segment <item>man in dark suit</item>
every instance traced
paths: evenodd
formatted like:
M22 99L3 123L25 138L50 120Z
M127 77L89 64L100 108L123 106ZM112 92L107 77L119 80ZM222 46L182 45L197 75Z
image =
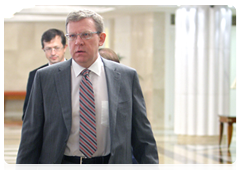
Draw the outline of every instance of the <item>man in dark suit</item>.
M39 67L40 68L35 69L29 73L29 76L26 91L26 95L23 108L23 112L22 121L24 118L24 113L25 113L29 98L29 97L34 79L35 75L37 70L56 63L60 62L65 61L64 55L67 47L66 40L66 38L63 32L63 31L56 29L50 29L46 31L45 31L42 36L41 41L42 48L45 53L46 58L48 59L49 63Z
M112 164L132 164L132 150L136 159L139 163L150 164L154 164L158 163L158 155L157 148L150 124L147 118L145 104L138 78L137 73L134 69L103 58L98 54L98 47L103 45L106 35L103 31L103 18L98 14L88 10L82 10L77 12L73 12L68 15L66 22L66 29L69 47L72 58L64 62L38 70L36 74L31 93L28 106L26 110L22 128L22 135L17 157L17 164L35 164L39 163L48 164L103 164L107 163Z

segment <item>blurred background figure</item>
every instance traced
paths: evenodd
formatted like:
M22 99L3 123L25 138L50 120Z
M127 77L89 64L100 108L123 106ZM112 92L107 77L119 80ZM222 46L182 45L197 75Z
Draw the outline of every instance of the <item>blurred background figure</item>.
M103 48L99 49L99 51L100 55L106 59L114 61L120 63L119 57L118 56L112 49L108 48Z
M68 45L66 43L66 38L63 32L63 31L56 29L52 28L54 29L50 29L44 32L41 39L42 50L44 51L45 55L49 62L48 63L48 64L43 65L33 70L29 73L29 76L26 91L26 97L24 102L23 111L22 120L24 119L24 115L28 102L31 90L35 75L37 70L56 63L61 62L66 60L64 57L64 55Z

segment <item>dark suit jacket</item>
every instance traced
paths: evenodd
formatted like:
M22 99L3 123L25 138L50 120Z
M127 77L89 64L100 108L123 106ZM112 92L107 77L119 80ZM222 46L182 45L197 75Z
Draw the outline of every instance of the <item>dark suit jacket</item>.
M62 160L71 129L72 118L71 97L71 67L72 59L65 62L59 63L52 66L41 69L37 71L33 85L28 106L26 110L22 128L22 135L17 157L17 163L26 164L35 164L39 163L48 164L60 164ZM108 90L109 108L109 122L111 146L111 155L109 161L110 164L114 163L121 164L132 164L132 150L135 157L138 162L148 164L158 163L158 156L156 144L146 113L145 105L137 74L135 70L126 66L108 60L102 59L103 60Z
M47 64L44 65L30 72L29 75L27 85L26 91L26 95L23 107L23 112L22 119L23 121L25 110L26 112L26 108L28 103L29 97L32 87L32 86L36 72L37 72L37 70L45 67L49 65Z

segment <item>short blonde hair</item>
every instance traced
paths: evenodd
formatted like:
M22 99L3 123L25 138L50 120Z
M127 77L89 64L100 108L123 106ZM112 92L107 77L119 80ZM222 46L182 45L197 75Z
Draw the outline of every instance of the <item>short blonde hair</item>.
M103 32L104 28L103 20L102 16L101 16L95 12L90 10L78 10L80 11L75 11L68 14L66 21L66 33L67 31L67 27L68 23L72 21L74 22L79 21L85 18L92 18L95 24L96 30L98 32Z

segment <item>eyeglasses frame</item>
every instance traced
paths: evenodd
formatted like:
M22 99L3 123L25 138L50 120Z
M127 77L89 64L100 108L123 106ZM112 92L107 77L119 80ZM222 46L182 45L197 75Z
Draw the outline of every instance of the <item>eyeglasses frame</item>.
M76 37L74 40L70 40L69 37L70 34L67 34L65 35L69 41L75 41L76 40L78 35L79 35L81 39L87 39L85 40L91 39L93 34L99 34L102 32L97 31L95 32L85 32L77 34L73 34L77 36ZM82 38L82 34L84 34L85 33L89 33L92 35L88 38ZM71 35L72 35L72 34L71 33Z

